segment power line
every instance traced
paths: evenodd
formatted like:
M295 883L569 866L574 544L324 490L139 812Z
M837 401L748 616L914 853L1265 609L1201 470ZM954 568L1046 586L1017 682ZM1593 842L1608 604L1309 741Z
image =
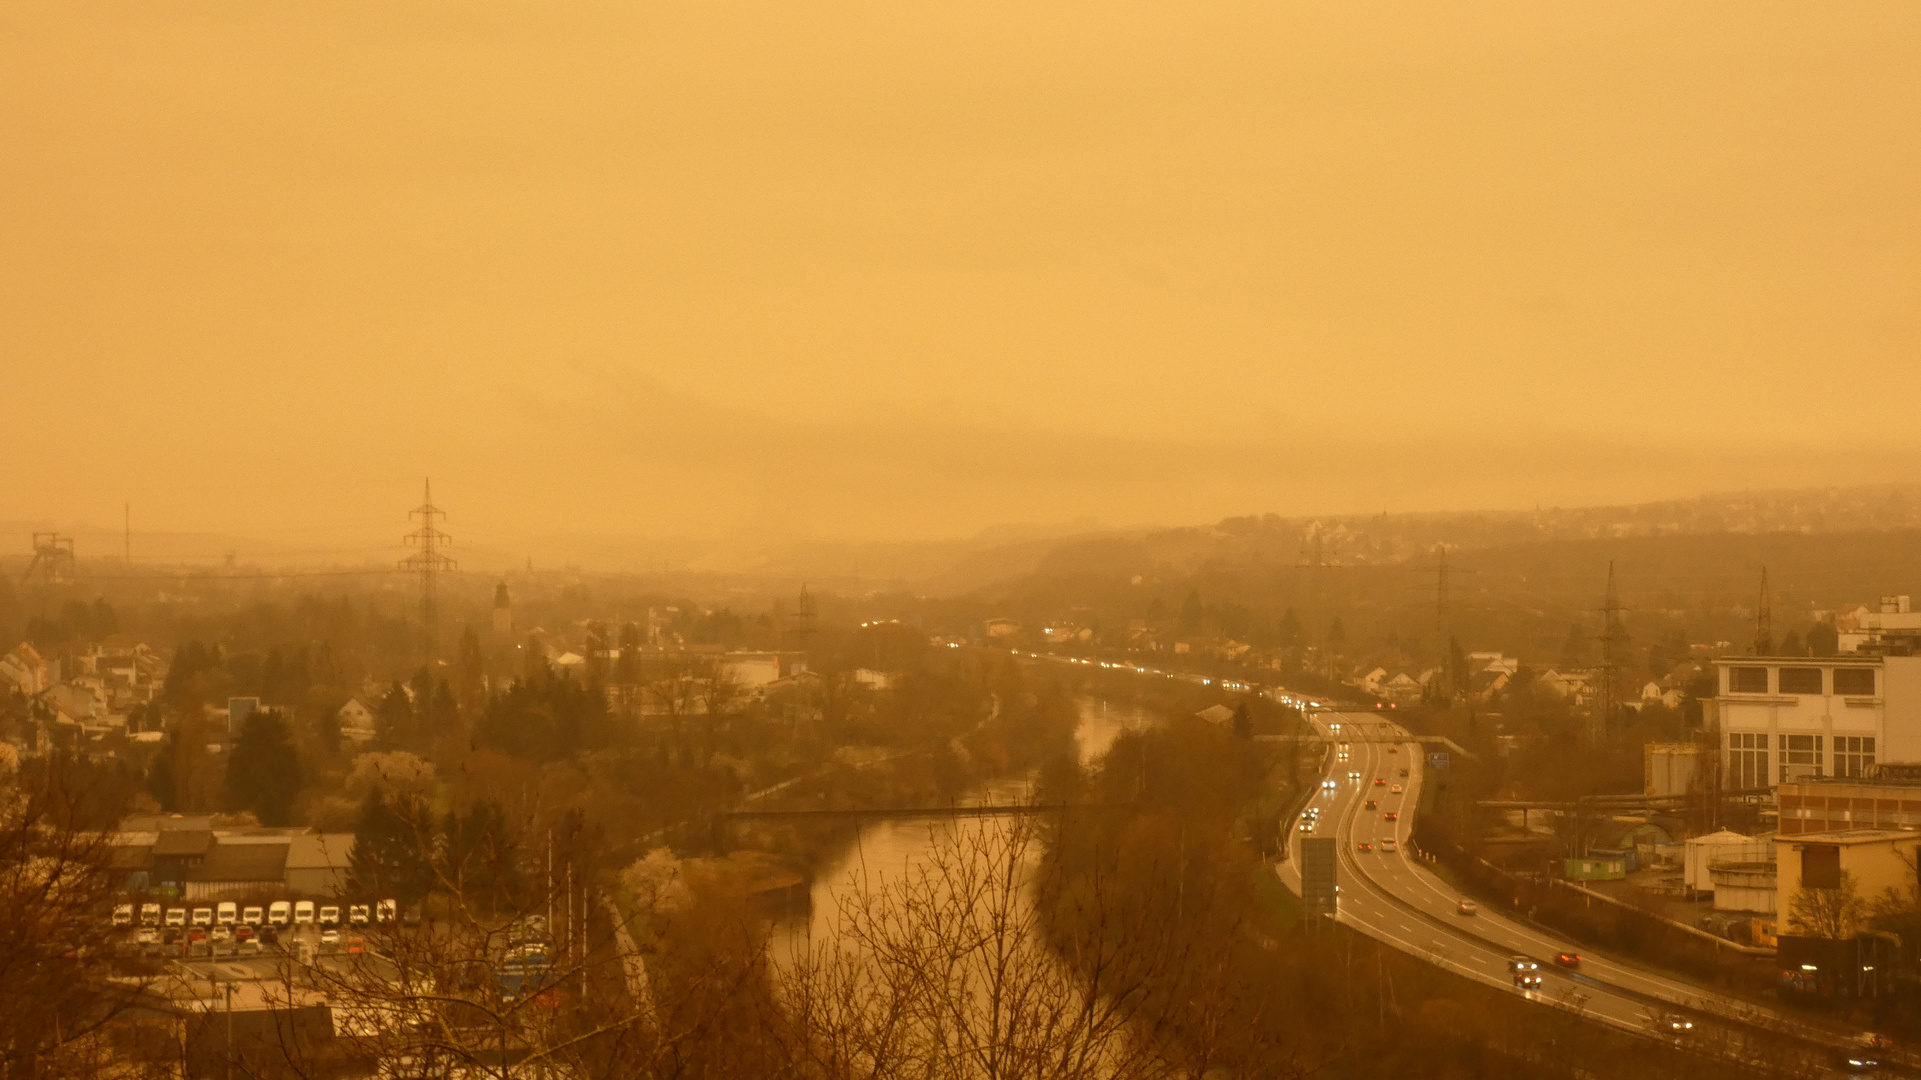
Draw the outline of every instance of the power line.
M437 607L437 574L458 568L456 562L441 552L440 547L451 543L451 537L437 527L436 521L444 518L446 513L432 504L430 480L424 482L423 504L409 512L410 519L419 519L419 527L404 537L405 542L416 549L415 553L399 561L399 569L417 574L421 580L422 598L422 640L425 660L430 663L434 660L436 651Z

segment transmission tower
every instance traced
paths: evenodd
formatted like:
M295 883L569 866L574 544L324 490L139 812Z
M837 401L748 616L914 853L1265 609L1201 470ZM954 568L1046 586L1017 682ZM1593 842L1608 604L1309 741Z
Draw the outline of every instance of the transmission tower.
M1767 567L1762 567L1756 626L1755 651L1756 656L1771 655L1774 650L1771 629L1771 600Z
M21 579L23 585L38 576L44 584L57 584L66 582L74 576L76 567L74 541L73 537L55 533L36 533L32 534L33 557Z
M417 550L399 562L400 569L418 574L421 582L424 659L430 664L435 658L437 619L437 574L456 569L457 563L440 550L451 543L451 537L437 527L437 521L445 518L445 512L432 504L430 480L424 483L423 504L409 512L409 520L418 519L419 527L404 537L406 543Z
M800 650L804 653L810 648L816 629L816 604L804 583L799 595L795 617L795 633L800 643Z
M1628 638L1620 618L1623 611L1616 588L1614 564L1610 560L1603 608L1603 627L1599 638L1602 654L1600 669L1600 707L1590 720L1590 736L1597 744L1605 737L1607 722L1620 698L1620 671Z

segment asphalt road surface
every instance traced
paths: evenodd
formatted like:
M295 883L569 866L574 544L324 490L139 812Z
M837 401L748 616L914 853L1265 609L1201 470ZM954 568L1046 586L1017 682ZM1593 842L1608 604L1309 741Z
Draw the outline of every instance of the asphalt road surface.
M1377 712L1316 712L1307 717L1335 746L1318 795L1307 805L1320 809L1312 832L1298 826L1289 835L1290 857L1276 868L1286 886L1298 894L1300 839L1304 836L1334 837L1338 856L1339 921L1396 948L1468 978L1626 1030L1694 1046L1706 1053L1748 1058L1766 1052L1757 1037L1763 1029L1790 1032L1818 1046L1838 1046L1839 1037L1689 984L1589 950L1483 906L1473 916L1460 913L1467 898L1426 868L1408 848L1425 767L1423 748L1402 728ZM1519 954L1539 963L1541 987L1523 990L1515 985L1508 961ZM1563 950L1581 955L1578 971L1557 967L1553 958ZM1693 1022L1694 1028L1677 1036L1669 1024L1677 1016ZM1826 1060L1833 1055L1810 1045L1809 1053ZM1397 851L1386 851L1382 842L1391 839Z

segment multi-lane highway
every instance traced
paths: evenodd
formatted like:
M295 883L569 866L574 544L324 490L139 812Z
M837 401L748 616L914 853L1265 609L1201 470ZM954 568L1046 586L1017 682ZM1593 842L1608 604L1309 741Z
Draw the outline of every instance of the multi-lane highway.
M1300 840L1305 836L1333 837L1338 855L1339 921L1405 952L1482 983L1519 993L1546 1006L1577 1010L1585 1017L1620 1028L1741 1054L1758 1027L1791 1032L1816 1044L1835 1046L1837 1037L1613 958L1602 956L1485 907L1465 915L1462 905L1470 900L1429 870L1408 847L1425 766L1422 749L1405 730L1377 712L1313 712L1308 717L1333 746L1322 787L1290 835L1290 857L1277 867L1284 883L1298 894ZM1541 986L1517 987L1509 963L1517 955L1538 962ZM1565 969L1554 962L1562 951L1580 955L1579 969ZM1675 1021L1693 1023L1693 1028L1675 1028ZM1730 1022L1733 1016L1747 1016L1751 1022Z

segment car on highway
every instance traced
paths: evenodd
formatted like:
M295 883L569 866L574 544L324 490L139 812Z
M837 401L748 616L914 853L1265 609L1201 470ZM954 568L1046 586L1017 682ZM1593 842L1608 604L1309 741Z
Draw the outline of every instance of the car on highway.
M1362 841L1357 844L1357 851L1364 853L1370 853L1374 850L1373 846L1370 842Z
M1399 784L1393 784L1390 788L1390 793L1395 794L1403 794L1403 786Z
M1399 776L1405 778L1410 775L1410 770L1404 767L1399 770Z
M1539 970L1538 962L1524 955L1516 954L1509 957L1508 966L1510 971L1531 970Z
M1325 790L1332 790L1338 787L1337 781L1333 779L1325 779L1322 785Z
M1387 811L1383 813L1383 819L1387 821L1398 821L1398 813L1395 811Z
M1457 914L1463 916L1475 916L1478 911L1477 905L1471 901L1463 900L1457 904Z
M1580 967L1582 959L1577 953L1564 951L1557 954L1555 958L1555 963L1565 968L1574 969Z
M1522 970L1512 972L1512 980L1517 989L1530 990L1541 988L1544 981L1542 975L1537 971Z
M1315 822L1311 819L1305 819L1299 824L1299 832L1310 834L1315 832Z
M1385 853L1392 853L1397 851L1397 841L1392 837L1381 839L1379 846L1381 851Z
M1399 746L1395 744L1390 744L1388 747L1388 753L1398 753Z
M1375 786L1385 786L1387 782L1386 778L1376 777L1373 782Z
M1361 774L1357 771L1349 771L1348 776L1348 780L1357 780L1361 779Z
M1364 801L1364 809L1369 810L1376 810L1378 805L1377 800L1369 799Z

